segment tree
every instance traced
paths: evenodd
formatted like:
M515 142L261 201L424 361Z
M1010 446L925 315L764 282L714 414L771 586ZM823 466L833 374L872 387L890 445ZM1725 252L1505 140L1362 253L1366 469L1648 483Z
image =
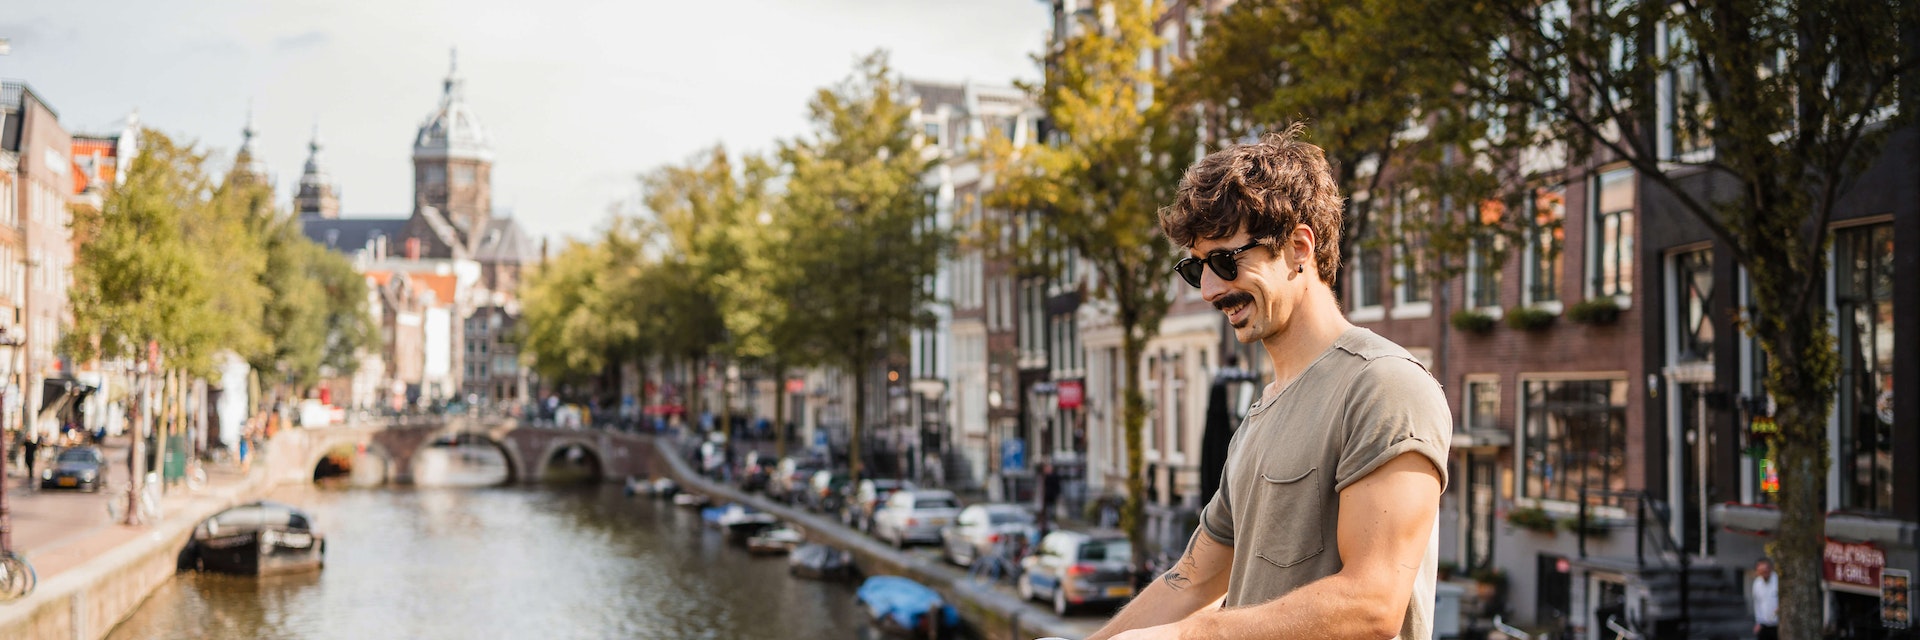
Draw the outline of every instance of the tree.
M1780 531L1771 551L1780 570L1781 637L1808 640L1821 634L1820 584L1829 458L1825 427L1837 387L1838 360L1828 314L1817 313L1828 269L1829 222L1865 168L1881 155L1889 135L1911 123L1914 90L1912 41L1920 22L1920 4L1877 0L1683 0L1672 3L1603 2L1581 6L1562 1L1506 0L1474 3L1418 3L1419 43L1457 64L1456 81L1479 100L1513 109L1501 134L1516 145L1563 149L1575 159L1623 160L1637 171L1644 187L1659 190L1710 232L1720 248L1749 275L1753 302L1740 324L1767 353L1765 389L1778 405L1776 448L1782 501ZM1669 103L1674 120L1671 137L1662 128ZM1692 143L1701 153L1680 153L1672 146ZM1712 181L1722 188L1699 189L1692 180Z
M1040 99L1058 137L1049 144L1016 147L1008 141L990 141L985 151L987 172L997 182L987 196L989 205L1012 211L1041 211L1050 231L1030 234L1027 252L1036 263L1060 249L1067 249L1090 265L1100 284L1090 294L1111 309L1121 330L1125 375L1122 410L1127 461L1127 499L1121 522L1133 543L1135 565L1143 565L1146 551L1143 511L1145 496L1142 452L1146 402L1139 379L1145 344L1155 336L1173 297L1171 268L1179 250L1160 236L1156 212L1172 199L1181 174L1193 160L1195 141L1188 110L1157 102L1143 107L1144 90L1161 81L1154 72L1139 65L1140 52L1159 46L1151 25L1162 4L1103 0L1093 4L1101 22L1077 28L1049 62L1049 73Z
M858 61L852 74L838 85L819 90L808 106L813 133L783 144L778 152L787 180L775 216L784 245L772 291L786 291L794 302L785 321L805 332L796 342L847 372L854 379L855 403L850 430L850 474L857 483L864 465L861 451L868 387L866 373L873 362L898 349L909 329L925 324L923 280L933 275L950 240L930 223L934 213L932 193L922 180L931 163L909 123L913 105L905 101L884 53L874 53Z
M543 378L561 382L582 380L599 373L608 363L608 347L614 341L608 332L614 325L605 321L601 279L609 272L611 260L604 247L597 244L571 242L559 254L529 273L522 292L522 344L532 356L532 366Z

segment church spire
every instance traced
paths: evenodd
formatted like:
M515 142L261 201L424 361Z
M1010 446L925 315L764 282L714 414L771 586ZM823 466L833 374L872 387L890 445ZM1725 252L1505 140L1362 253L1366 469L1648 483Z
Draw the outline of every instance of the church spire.
M322 139L316 122L308 145L309 153L295 200L295 209L302 218L339 218L339 205L337 191L323 167L321 152L323 148Z
M235 158L235 165L238 170L262 182L271 182L266 165L257 150L255 145L256 131L254 124L254 110L250 100L246 120L242 130L242 142Z

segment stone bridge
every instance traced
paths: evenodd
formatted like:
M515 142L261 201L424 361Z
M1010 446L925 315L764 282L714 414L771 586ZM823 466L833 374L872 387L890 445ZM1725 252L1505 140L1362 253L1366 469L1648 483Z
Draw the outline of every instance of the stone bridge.
M385 478L391 483L412 483L414 456L429 447L454 443L491 445L505 457L509 482L530 483L545 477L549 463L562 456L585 456L602 481L620 480L628 476L648 477L655 449L649 436L602 430L531 427L507 418L476 418L451 416L428 419L388 420L363 424L287 430L274 438L268 457L277 483L311 482L316 468L329 453L346 447L364 451L367 457L385 463Z

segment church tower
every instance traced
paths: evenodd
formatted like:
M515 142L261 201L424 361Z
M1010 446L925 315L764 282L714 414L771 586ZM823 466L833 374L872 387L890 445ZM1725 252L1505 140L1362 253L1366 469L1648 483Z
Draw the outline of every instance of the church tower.
M316 124L309 146L310 152L305 164L294 203L299 216L304 219L318 218L325 219L337 219L339 215L339 204L337 192L328 175L322 167L321 156L322 144Z
M272 183L268 168L256 149L255 142L256 132L254 128L252 110L250 106L246 123L242 130L243 138L241 145L235 157L236 176L260 183L268 184Z
M443 83L443 95L438 105L418 129L412 155L415 172L415 219L426 217L437 227L444 223L441 236L452 235L458 238L445 238L462 245L457 251L472 251L491 220L492 208L490 174L493 156L490 138L465 101L455 58ZM429 254L449 256L456 251L454 247L436 247Z

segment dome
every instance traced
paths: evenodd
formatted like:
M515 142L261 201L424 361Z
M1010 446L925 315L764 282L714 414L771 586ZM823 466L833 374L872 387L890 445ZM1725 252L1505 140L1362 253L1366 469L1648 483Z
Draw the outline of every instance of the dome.
M322 164L322 153L323 145L316 125L309 146L310 153L305 163L301 184L323 185L327 183L327 176Z
M452 158L491 161L491 138L465 101L456 65L450 65L449 73L443 84L443 95L439 104L418 129L413 154L415 158Z

